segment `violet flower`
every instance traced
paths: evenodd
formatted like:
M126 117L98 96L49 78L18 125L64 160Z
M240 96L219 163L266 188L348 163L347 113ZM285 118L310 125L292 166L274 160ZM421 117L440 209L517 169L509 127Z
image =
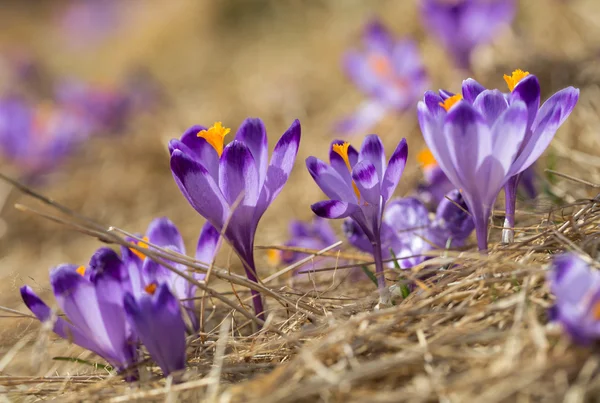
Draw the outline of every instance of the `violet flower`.
M69 110L56 105L46 104L31 104L18 97L6 97L0 100L0 147L3 158L9 161L19 169L22 180L29 182L37 180L57 167L66 157L75 152L77 148L89 135L91 129L87 122L78 115Z
M359 153L348 143L337 140L332 143L329 155L330 165L314 157L307 157L306 164L309 172L319 187L330 199L313 204L311 208L316 215L326 218L335 219L350 217L362 229L372 246L381 301L387 304L389 297L383 272L381 228L384 209L398 184L403 172L406 162L408 150L406 140L402 138L387 165L383 145L377 135L370 135L365 138Z
M382 234L382 245L383 255L385 260L396 258L399 266L404 269L414 267L429 258L424 253L435 249L458 248L464 246L465 242L474 229L474 225L468 213L463 199L457 190L452 190L440 203L433 219L429 217L430 213L422 202L416 198L410 197L390 201L387 206L383 217ZM362 229L350 220L345 220L344 225L344 231L350 243L357 248L367 253L373 253L373 249ZM389 262L388 267L394 267L394 262Z
M123 305L123 299L125 291L125 275L122 263L117 254L109 248L101 248L93 256L88 267L65 264L57 267L50 272L50 281L56 301L68 320L56 315L49 306L42 301L29 286L23 286L20 291L24 303L41 322L52 322L52 329L57 335L97 354L103 358L120 373L136 361L135 341L137 337L127 322Z
M501 27L511 24L514 17L516 5L514 0L422 0L420 10L422 19L427 30L433 34L441 43L449 54L454 58L456 65L460 68L470 70L471 65L470 61L473 50L479 45L491 42Z
M146 258L144 254L136 250L123 247L121 249L124 262L127 268L131 285L129 290L137 300L146 294L145 289L152 284L166 284L177 298L181 300L194 330L199 330L198 314L196 312L194 299L197 287L183 277L160 265L152 259ZM180 233L176 226L165 216L154 220L150 223L142 242L130 240L143 248L149 247L148 243L185 255L186 251L184 243ZM199 238L195 258L203 263L210 264L218 251L220 234L208 221L203 227ZM183 273L187 273L199 281L204 280L205 274L191 271L184 265L174 262L168 263Z
M419 123L426 142L439 165L455 188L460 189L475 223L479 250L487 250L488 223L494 202L502 187L507 184L510 178L521 173L535 162L548 146L558 128L568 116L577 102L580 90L570 87L560 91L551 97L538 112L537 93L530 91L528 85L518 86L509 97L497 90L488 90L472 79L463 81L462 95L452 95L444 90L438 94L428 91L418 106ZM534 82L526 77L522 84Z
M152 283L145 288L145 293L137 298L130 293L125 294L124 301L124 308L128 318L135 332L152 357L163 371L164 377L173 372L183 370L186 363L186 355L185 324L183 320L178 300L171 292L168 285L164 283L159 285Z
M548 277L551 292L555 295L555 304L549 311L550 320L559 322L572 340L579 344L588 345L600 338L600 273L596 269L589 267L587 263L574 253L566 253L555 257L551 265Z
M363 51L353 50L346 53L343 62L343 67L349 77L359 89L369 97L359 108L356 113L340 122L338 126L339 131L344 134L367 132L389 112L401 112L411 108L425 90L428 84L428 78L415 42L411 40L395 40L389 31L378 21L373 21L366 26L363 36L364 47Z
M253 253L255 234L261 217L283 188L293 167L298 150L301 134L300 122L296 120L278 141L269 163L266 129L261 119L246 119L239 128L234 140L223 148L223 140L229 129L222 128L220 121L209 129L194 125L184 133L180 140L172 140L169 144L171 156L171 168L175 181L190 204L220 232L224 231L224 235L242 260L248 279L257 283L257 276ZM265 318L261 294L251 289L255 313L261 319Z

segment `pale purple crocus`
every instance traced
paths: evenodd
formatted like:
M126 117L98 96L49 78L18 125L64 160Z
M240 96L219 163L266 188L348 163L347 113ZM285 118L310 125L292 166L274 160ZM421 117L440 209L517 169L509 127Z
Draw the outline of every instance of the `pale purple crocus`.
M306 164L309 172L319 187L330 199L313 204L311 208L316 215L330 219L352 218L357 225L362 229L372 246L381 301L387 304L389 296L383 272L381 231L384 208L395 190L402 175L406 162L408 150L406 140L402 138L387 164L383 144L377 135L370 135L365 138L359 153L348 143L337 140L332 143L329 154L330 165L314 157L307 157Z
M87 121L76 113L59 105L55 105L48 103L35 104L17 96L8 96L0 99L0 151L3 157L15 166L19 171L20 177L27 182L36 181L53 170L78 148L89 136L91 128Z
M199 126L193 126L184 133L180 140L172 140L169 144L171 156L171 168L175 181L190 204L220 232L222 232L242 260L248 278L252 281L257 282L256 266L254 260L254 241L257 227L261 217L280 192L287 181L295 162L301 135L300 121L296 120L277 142L269 163L267 136L265 127L261 119L246 119L239 128L234 140L223 148L223 140L229 129L222 128L220 121L209 129ZM261 319L265 318L261 295L256 290L251 290L256 315Z
M338 130L342 134L366 133L386 115L391 112L399 113L413 107L415 102L422 94L428 85L428 78L415 42L408 39L396 40L380 21L372 21L366 26L363 36L363 50L352 50L346 53L343 60L343 67L347 75L362 92L368 97L353 115L341 121L338 125Z
M394 200L389 202L384 212L382 228L382 249L385 260L396 258L399 266L404 269L414 267L429 258L424 254L433 250L462 247L474 229L474 224L470 217L463 199L457 190L453 190L441 201L433 219L424 204L418 199L410 197ZM373 254L373 249L363 231L350 220L345 220L344 225L345 233L350 243L358 249ZM394 267L394 262L389 262L388 267Z
M434 35L441 43L454 60L457 66L462 69L471 70L471 54L478 45L486 44L492 41L502 27L507 26L511 23L515 15L516 4L514 0L421 0L420 14L427 31Z
M555 257L552 263L547 277L551 291L555 297L555 303L549 312L550 320L560 323L563 328L574 342L584 345L588 345L600 338L600 274L597 269L591 267L580 257L573 253L565 253Z
M141 298L145 293L145 289L152 284L166 284L177 298L181 300L194 331L199 330L199 322L194 299L197 287L192 283L176 273L164 267L153 260L145 257L143 253L133 249L122 247L121 249L131 285L130 291L135 298ZM182 236L176 226L166 217L154 219L150 224L142 241L129 240L146 249L149 243L179 254L185 255L186 251ZM195 258L208 266L213 260L219 248L220 233L208 222L203 227L197 245ZM195 280L202 281L206 274L190 270L185 265L170 261L169 264L181 272L192 276Z
M124 301L124 308L128 319L143 345L145 346L153 360L157 363L166 377L173 372L184 370L186 362L186 342L185 338L186 330L178 300L170 290L169 285L165 283L161 284L152 283L145 287L145 292L136 298L130 293L125 294Z
M443 90L438 94L428 91L418 106L419 123L426 142L437 162L455 188L460 189L475 223L479 250L487 250L488 223L495 200L501 189L514 176L519 174L533 164L547 148L556 131L568 116L577 102L580 90L570 87L556 93L539 110L535 99L528 97L529 92L513 91L509 97L498 90L487 90L471 78L463 82L462 95L453 95Z
M87 267L64 264L50 271L50 281L57 304L65 314L66 319L57 315L52 309L41 300L29 286L23 286L20 291L25 304L41 322L51 322L53 331L59 336L95 353L102 357L120 373L136 361L137 355L135 345L137 337L127 321L123 305L123 298L126 291L126 274L119 256L109 248L101 248L95 253Z

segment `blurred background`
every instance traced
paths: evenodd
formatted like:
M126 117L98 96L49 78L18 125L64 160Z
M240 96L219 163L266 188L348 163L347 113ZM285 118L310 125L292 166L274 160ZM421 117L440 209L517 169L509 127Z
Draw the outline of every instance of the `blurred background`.
M543 174L546 166L600 184L599 122L600 94L600 3L596 0L549 0L519 1L514 21L498 30L490 41L475 48L469 72L456 68L449 54L421 22L418 0L305 0L82 0L78 1L2 1L0 20L0 131L13 133L2 137L0 171L99 222L142 234L153 217L168 216L181 229L189 251L194 249L203 220L181 195L171 176L167 143L193 124L211 125L218 120L234 132L245 117L261 117L266 123L271 148L296 117L302 122L302 141L295 169L287 185L260 223L257 245L283 244L287 240L289 219L311 219L310 204L324 198L304 167L304 159L311 154L326 159L337 121L354 112L365 97L345 75L341 61L347 49L360 48L364 24L378 17L396 38L413 37L429 76L429 89L459 90L461 81L470 75L488 87L507 89L502 76L520 68L539 76L544 98L569 84L582 89L580 103L537 168L540 195L529 207L543 212L556 202L569 202L596 194L590 189ZM17 289L27 283L44 297L49 297L47 270L63 262L84 264L101 242L35 216L15 210L14 203L36 206L35 202L0 182L0 305L24 311ZM416 99L403 113L389 113L370 130L381 135L389 154L403 136L408 139L410 154L406 171L396 195L409 195L424 178L415 155L424 145L416 118ZM9 346L29 330L34 321L7 319L0 328L0 345ZM217 263L239 265L226 246ZM358 148L366 132L347 138ZM272 270L258 251L264 277Z

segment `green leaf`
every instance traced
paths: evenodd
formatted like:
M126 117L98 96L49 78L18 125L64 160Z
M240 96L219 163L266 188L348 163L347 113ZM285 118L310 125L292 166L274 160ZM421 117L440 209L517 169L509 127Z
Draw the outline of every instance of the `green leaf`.
M406 299L410 293L410 290L406 284L399 284L400 290L401 290L401 294L403 299ZM394 267L398 270L402 270L399 265L397 258L393 250L390 247L389 251L394 260L393 263L394 263Z
M374 273L370 271L367 267L363 265L361 268L363 271L375 285L376 286L378 286L378 283L377 278Z
M77 363L85 365L91 366L95 369L102 369L108 371L112 371L113 369L110 365L106 365L98 363L94 363L89 361L77 358L71 357L66 357L59 356L51 358L56 361L64 361Z

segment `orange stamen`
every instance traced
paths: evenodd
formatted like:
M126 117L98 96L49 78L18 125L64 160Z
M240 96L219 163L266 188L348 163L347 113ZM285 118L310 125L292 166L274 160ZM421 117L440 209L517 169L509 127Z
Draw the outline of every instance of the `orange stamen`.
M341 156L344 161L349 172L352 172L352 168L349 159L348 154L348 150L350 145L348 142L344 142L341 144L333 144L332 148L334 152ZM358 200L360 200L360 192L354 181L352 181L353 188Z
M518 83L523 79L529 75L531 73L518 69L514 71L513 71L511 76L505 75L504 74L504 79L510 91L512 92Z
M149 238L145 236L141 239L144 241L132 242L141 248L148 249L149 245L145 242L148 242ZM146 256L141 252L135 249L131 248L129 248L132 253L133 253L142 260L144 260Z
M79 275L84 276L86 271L86 270L85 266L79 266L76 270L76 271Z
M279 250L275 249L268 249L266 253L267 253L267 259L270 265L272 266L276 266L280 264L281 260L281 254Z
M155 295L154 294L157 288L157 284L155 283L151 283L144 288L145 292L151 295Z
M373 54L368 57L368 63L371 68L376 75L383 78L393 77L393 69L389 59L385 56L380 54Z
M219 158L222 154L223 150L224 137L232 130L229 128L223 127L221 122L216 122L207 130L203 130L197 133L197 137L203 138L218 152Z
M448 111L457 103L463 99L462 95L458 94L448 98L444 101L439 103L439 105L443 107L446 111Z
M424 149L418 153L417 156L417 160L423 169L433 166L437 166L437 162L435 158L429 149Z

